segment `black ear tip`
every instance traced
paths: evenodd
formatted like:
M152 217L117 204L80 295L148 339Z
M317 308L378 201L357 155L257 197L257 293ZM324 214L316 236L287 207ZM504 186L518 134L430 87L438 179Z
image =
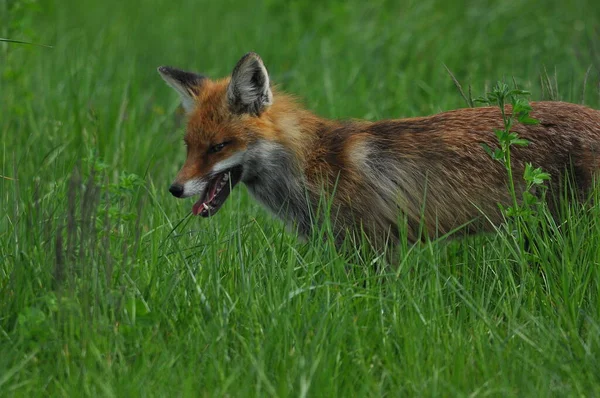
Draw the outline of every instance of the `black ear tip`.
M164 75L169 74L169 70L172 69L167 66L159 66L157 69L158 72L162 75Z

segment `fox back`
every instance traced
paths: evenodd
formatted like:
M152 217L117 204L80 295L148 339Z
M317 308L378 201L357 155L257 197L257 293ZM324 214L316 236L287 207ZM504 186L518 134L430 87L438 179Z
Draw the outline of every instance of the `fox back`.
M498 204L510 205L506 167L486 154L483 144L493 148L498 146L494 131L504 127L500 109L493 107L461 109L426 117L369 122L365 121L334 121L321 118L302 108L291 96L278 92L270 83L268 72L259 56L250 52L238 62L229 78L213 81L201 75L168 67L159 68L160 74L179 94L188 117L186 132L187 159L170 190L175 197L199 196L191 212L207 218L218 211L237 183L244 183L252 195L273 213L295 226L302 235L309 235L313 227L329 217L337 239L341 241L349 234L365 234L375 244L397 240L399 223L406 223L410 241L420 239L420 230L431 236L445 234L463 225L468 232L483 231L503 221ZM539 120L539 125L514 125L513 130L531 143L511 150L514 176L522 175L527 162L551 174L549 194L551 201L559 197L567 170L574 182L579 196L584 198L600 169L600 112L583 106L561 102L533 102L531 116ZM521 192L525 185L516 178L516 189ZM328 211L321 211L324 204L328 205Z

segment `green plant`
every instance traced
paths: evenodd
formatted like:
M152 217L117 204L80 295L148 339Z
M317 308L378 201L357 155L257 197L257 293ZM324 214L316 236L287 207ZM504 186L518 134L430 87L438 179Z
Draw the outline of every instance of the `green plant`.
M497 148L493 149L482 143L483 148L493 159L502 163L506 170L508 181L508 188L512 201L510 206L504 207L500 204L502 211L511 222L508 227L516 233L515 240L523 253L528 237L532 235L529 229L539 221L538 214L544 207L545 192L547 188L545 184L550 178L549 174L528 162L525 164L523 178L525 185L524 189L520 190L516 187L513 164L511 157L511 148L515 146L527 146L529 142L519 136L516 132L512 131L515 123L532 125L540 123L529 114L533 110L526 98L531 93L517 88L511 89L506 83L498 82L491 91L483 97L477 98L475 102L499 106L503 123L503 129L494 131L499 144Z

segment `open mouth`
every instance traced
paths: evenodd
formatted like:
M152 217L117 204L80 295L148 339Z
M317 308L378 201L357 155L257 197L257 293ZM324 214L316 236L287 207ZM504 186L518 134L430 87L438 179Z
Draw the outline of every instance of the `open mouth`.
M201 195L200 199L193 205L192 212L195 215L199 215L203 217L208 217L214 215L221 207L226 200L234 186L240 181L242 173L242 166L236 166L212 177L209 182L206 191Z

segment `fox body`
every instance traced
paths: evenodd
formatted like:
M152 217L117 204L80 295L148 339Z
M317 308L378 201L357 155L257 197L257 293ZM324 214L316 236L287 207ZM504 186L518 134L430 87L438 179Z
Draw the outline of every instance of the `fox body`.
M498 147L494 130L504 128L500 110L494 107L462 109L425 117L372 122L360 121L333 121L321 118L302 108L293 98L271 87L268 72L259 56L250 52L239 61L230 77L218 80L168 67L159 67L160 74L179 94L188 119L184 140L187 147L187 159L169 190L176 198L199 197L192 209L193 214L206 217L216 213L237 183L243 182L255 198L275 214L296 227L305 236L325 217L330 217L335 236L342 241L349 234L364 233L374 244L397 240L399 223L406 223L410 241L420 239L420 230L431 236L447 233L462 225L470 232L482 231L503 220L498 204L511 204L504 165L489 156L481 146ZM551 195L559 195L561 181L566 170L570 170L579 192L583 194L591 187L595 174L600 168L600 112L583 106L560 102L533 102L531 116L541 121L536 125L515 125L513 130L531 143L526 147L513 147L511 154L515 176L522 175L527 161L551 174ZM327 204L329 210L321 213L318 208ZM517 180L517 190L524 189Z

